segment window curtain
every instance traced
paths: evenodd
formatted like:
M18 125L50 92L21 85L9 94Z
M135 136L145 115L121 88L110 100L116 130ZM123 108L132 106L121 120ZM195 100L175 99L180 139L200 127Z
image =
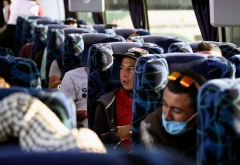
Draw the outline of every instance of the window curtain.
M69 7L68 0L64 0L64 5L65 15L65 19L66 19L70 17L75 18L73 19L77 19L76 12L71 12L69 11Z
M219 41L218 33L218 29L217 27L213 27L210 23L210 15L209 0L192 0L192 5L197 19L198 25L200 29L202 36L203 40L208 41Z
M140 28L145 29L145 24L144 9L144 5L143 0L128 0L130 14L131 18L134 28Z
M104 24L103 16L102 13L98 12L100 13L96 12L98 13L94 12L92 14L93 20L95 24Z

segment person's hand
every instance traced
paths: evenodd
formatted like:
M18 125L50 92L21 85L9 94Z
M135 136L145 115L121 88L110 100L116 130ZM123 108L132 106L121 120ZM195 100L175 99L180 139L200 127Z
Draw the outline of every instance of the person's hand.
M118 126L118 132L117 133L120 139L131 140L132 134L132 130L131 132L132 126L130 125L126 125L124 126Z

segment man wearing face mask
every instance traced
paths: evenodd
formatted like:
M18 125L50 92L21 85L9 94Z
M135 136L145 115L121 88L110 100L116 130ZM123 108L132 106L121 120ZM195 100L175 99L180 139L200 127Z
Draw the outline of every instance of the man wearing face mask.
M173 72L169 75L168 79L168 83L164 91L162 102L162 106L153 112L148 115L141 123L140 128L140 133L141 141L143 145L146 149L150 151L157 152L159 148L164 148L166 149L171 148L175 149L180 152L183 156L187 156L196 159L196 155L197 139L196 135L197 119L197 96L198 90L203 83L206 82L205 78L192 71L184 71L182 72Z

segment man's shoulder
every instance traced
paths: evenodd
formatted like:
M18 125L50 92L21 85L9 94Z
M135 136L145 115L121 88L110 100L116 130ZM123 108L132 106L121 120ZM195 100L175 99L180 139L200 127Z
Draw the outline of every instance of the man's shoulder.
M110 104L115 98L115 93L120 89L118 88L114 90L101 96L98 100L100 102Z

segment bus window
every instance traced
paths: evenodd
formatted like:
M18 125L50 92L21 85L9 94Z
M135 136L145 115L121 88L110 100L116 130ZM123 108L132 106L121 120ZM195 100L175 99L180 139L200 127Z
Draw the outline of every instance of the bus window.
M191 0L147 0L148 15L150 30L151 34L162 35L166 35L175 36L180 38L186 42L200 40L202 40L201 35L200 29L199 29L195 14L193 10Z

